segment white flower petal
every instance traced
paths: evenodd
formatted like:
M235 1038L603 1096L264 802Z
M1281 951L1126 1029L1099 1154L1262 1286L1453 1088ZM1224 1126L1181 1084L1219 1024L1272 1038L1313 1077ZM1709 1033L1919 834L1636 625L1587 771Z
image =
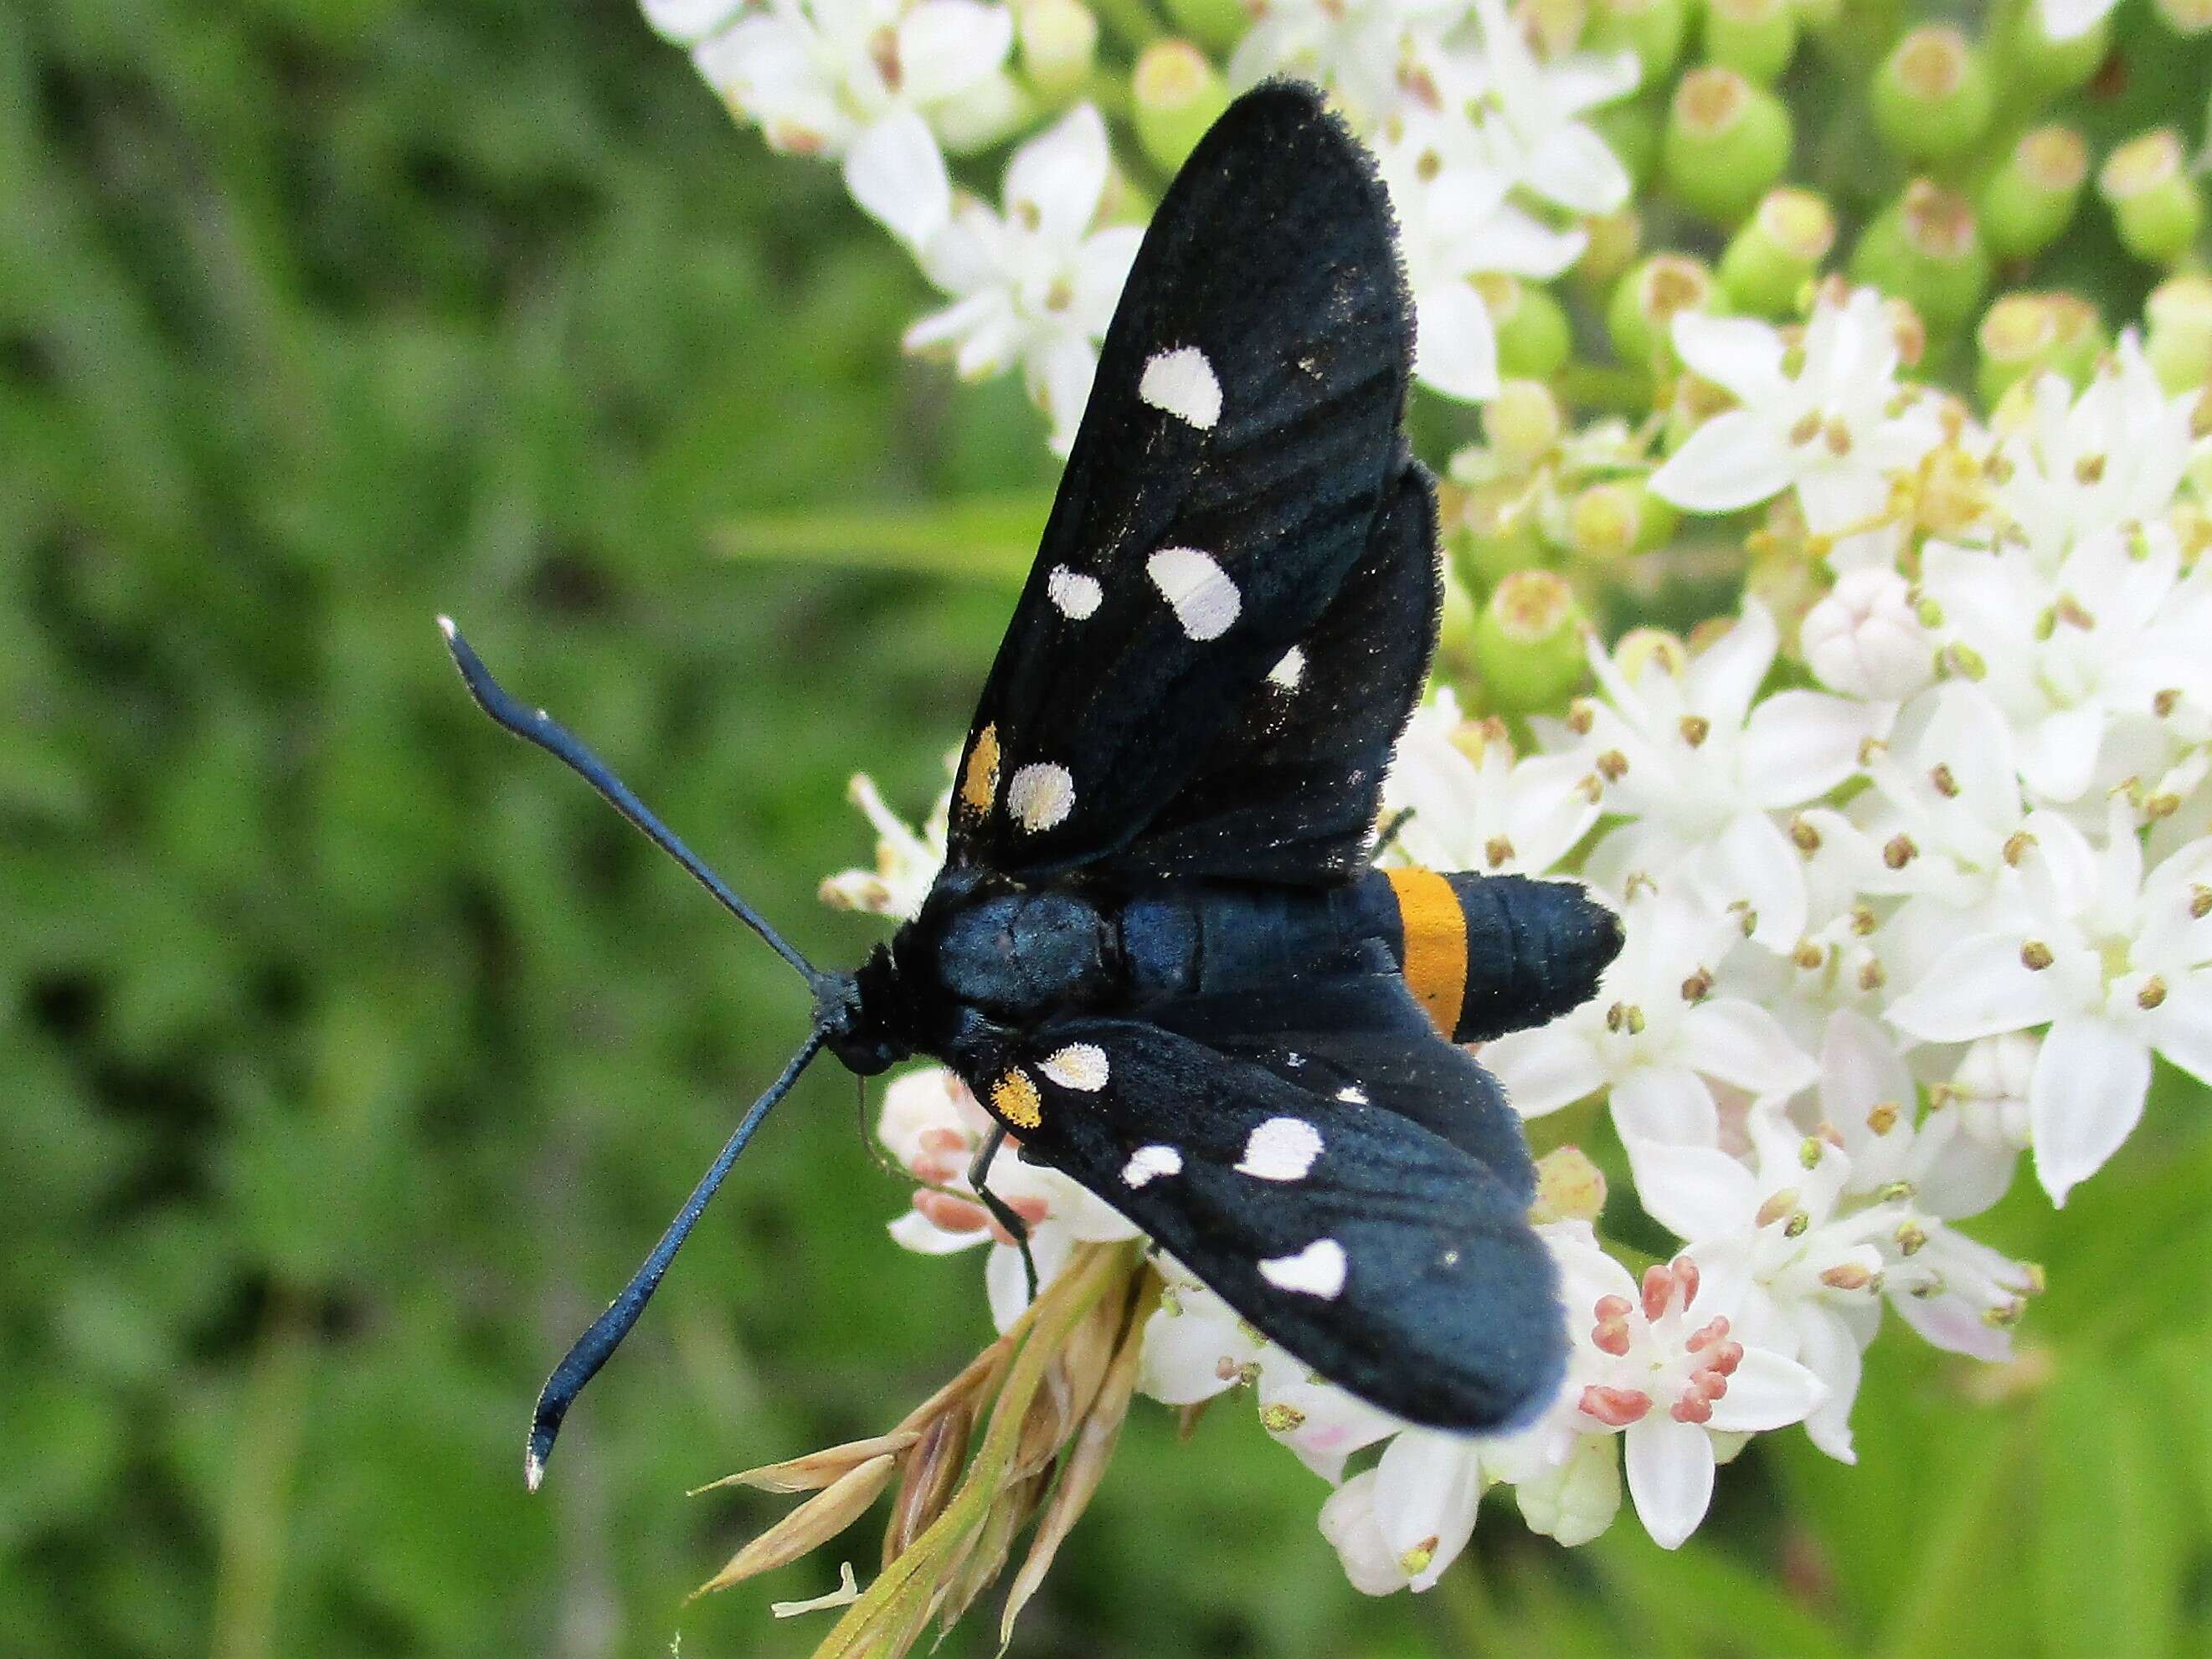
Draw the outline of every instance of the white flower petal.
M1006 172L1005 194L1008 212L1035 216L1038 235L1054 246L1073 246L1089 228L1107 181L1110 163L1105 125L1096 109L1087 102L1080 104L1041 136L1023 145L1014 155Z
M1749 1228L1761 1198L1753 1173L1735 1158L1714 1148L1653 1141L1637 1149L1634 1170L1637 1197L1651 1217L1683 1241L1722 1236Z
M1619 1511L1622 1496L1620 1455L1612 1435L1576 1435L1574 1445L1564 1462L1516 1485L1514 1495L1528 1528L1571 1547L1589 1541L1606 1531Z
M1178 1288L1176 1304L1164 1306L1151 1316L1145 1331L1137 1387L1143 1394L1166 1405L1181 1406L1209 1399L1237 1383L1244 1367L1257 1360L1261 1346L1248 1328L1212 1292Z
M1643 1523L1655 1542L1669 1550L1677 1547L1694 1532L1708 1510L1716 1475L1712 1442L1704 1427L1677 1422L1657 1409L1626 1428L1626 1466L1628 1488Z
M1004 62L1012 44L1015 24L1009 7L979 3L975 0L923 0L897 26L897 51L902 95L918 104L927 104L953 96L979 84Z
M1987 933L1960 941L1939 957L1920 984L1887 1009L1889 1021L1908 1034L1929 1042L1962 1042L2045 1024L2066 1012L2070 1002L2060 977L2054 969L2030 970L2021 960L2022 940L2018 933Z
M1522 179L1529 190L1559 205L1585 215L1610 213L1620 207L1630 194L1631 180L1621 163L1592 127L1574 122L1554 128L1541 139L1526 158Z
M1740 768L1746 786L1763 805L1777 808L1796 805L1827 793L1858 769L1861 747L1875 730L1874 712L1863 703L1811 691L1792 690L1768 697L1752 711L1745 727Z
M1415 374L1425 384L1448 396L1467 401L1478 401L1495 396L1499 386L1495 331L1487 307L1474 289L1463 281L1449 280L1430 284L1417 293Z
M1407 1429L1392 1439L1377 1464L1372 1499L1379 1525L1395 1553L1411 1570L1411 1587L1417 1591L1428 1589L1465 1548L1474 1528L1484 1482L1475 1442L1424 1429Z
M1729 1377L1727 1392L1714 1405L1710 1426L1717 1431L1747 1432L1770 1431L1802 1420L1820 1405L1829 1390L1808 1368L1766 1349L1747 1346L1736 1371Z
M1790 951L1805 935L1808 906L1804 860L1782 830L1762 812L1745 812L1733 817L1697 864L1698 884L1720 909L1741 903L1748 908L1753 924L1750 939L1777 953Z
M2145 1025L2159 1051L2170 1061L2204 1083L2212 1084L2212 995L2191 984L2169 987L2166 1002L2146 1018Z
M1764 1008L1739 998L1712 998L1686 1011L1683 1016L1683 1060L1699 1072L1754 1094L1788 1097L1815 1080L1818 1070L1811 1057L1797 1048L1778 1020Z
M1778 649L1779 633L1771 611L1758 599L1747 599L1735 622L1692 659L1686 677L1686 699L1692 708L1717 728L1735 730L1744 726L1753 698L1770 669Z
M2106 719L2100 707L2086 707L2057 710L2027 727L2017 747L2020 772L2030 788L2049 801L2070 802L2081 799L2094 775Z
M1603 1085L1606 1077L1590 1045L1565 1023L1510 1034L1484 1046L1481 1060L1505 1089L1510 1103L1525 1118L1542 1115L1588 1097Z
M1861 1346L1842 1319L1814 1303L1803 1305L1799 1320L1799 1362L1825 1386L1825 1397L1804 1419L1807 1433L1819 1449L1840 1462L1856 1462L1849 1419L1863 1372Z
M1343 1483L1322 1506L1318 1525L1325 1539L1335 1548L1348 1581L1360 1593L1372 1596L1391 1595L1407 1587L1407 1577L1384 1535L1374 1511L1372 1496L1376 1471L1370 1469Z
M2045 1041L2030 1087L2030 1115L2038 1176L2056 1204L2063 1204L2071 1188L2101 1166L2126 1139L2141 1117L2150 1078L2149 1053L2139 1037L2109 1020L2094 1015L2070 1015L2055 1021Z
M860 131L854 140L843 163L843 179L854 201L917 255L951 217L951 191L942 155L927 124L911 109L898 109Z
M1727 514L1763 501L1790 485L1793 477L1791 458L1781 434L1747 410L1731 410L1715 416L1698 428L1649 480L1649 487L1656 495L1688 512Z
M1784 348L1779 334L1771 325L1754 319L1722 317L1686 309L1675 314L1670 329L1676 350L1687 368L1750 404L1778 394L1785 384L1782 371Z
M1718 1112L1708 1085L1684 1066L1638 1066L1613 1085L1610 1097L1611 1111L1618 1133L1632 1147L1640 1141L1709 1146L1717 1143Z

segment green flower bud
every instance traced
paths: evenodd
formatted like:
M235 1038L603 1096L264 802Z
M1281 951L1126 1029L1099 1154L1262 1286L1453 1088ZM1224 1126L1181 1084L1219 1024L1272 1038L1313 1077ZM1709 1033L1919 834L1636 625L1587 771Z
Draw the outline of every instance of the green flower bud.
M1690 9L1685 0L1591 0L1585 45L1601 51L1633 50L1644 67L1644 85L1656 86L1668 76L1681 57L1690 22Z
M1496 478L1467 489L1447 481L1438 484L1439 513L1444 545L1468 580L1487 591L1513 572L1541 564L1546 554L1525 480Z
M2205 207L2197 187L2188 173L2186 153L2179 133L2163 127L2131 140L2110 153L2099 173L2098 188L2112 210L2121 243L2136 257L2154 264L2170 264L2187 252L2203 225Z
M1631 270L1616 286L1607 307L1607 325L1616 355L1624 364L1659 373L1672 372L1675 363L1671 338L1672 319L1681 310L1717 311L1717 287L1710 269L1699 259L1676 252L1650 255Z
M1664 544L1679 523L1679 514L1672 506L1651 493L1641 479L1625 478L1591 484L1575 495L1565 506L1563 527L1565 549L1572 557L1601 562L1648 550Z
M1500 374L1547 380L1566 362L1572 349L1571 325L1562 303L1541 284L1498 274L1481 274L1473 279L1492 318Z
M1667 181L1673 193L1693 211L1726 227L1739 222L1788 167L1793 137L1788 109L1775 94L1725 67L1706 65L1682 76L1671 103L1662 156Z
M1226 82L1201 50L1187 41L1170 39L1156 41L1139 55L1133 76L1133 118L1139 140L1148 156L1166 172L1176 171L1231 101Z
M1990 74L1981 55L1955 27L1929 25L1912 30L1900 40L1878 70L1869 93L1876 129L1892 151L1912 162L1957 156L1978 143L1990 125L1995 101Z
M1787 66L1796 48L1799 29L1798 14L1791 0L1708 0L1703 27L1705 53L1712 63L1735 70L1753 82L1770 85Z
M1172 20L1188 36L1218 52L1224 52L1242 39L1252 26L1253 14L1240 0L1165 0L1164 9Z
M1090 74L1095 60L1099 27L1097 16L1078 0L1026 0L1015 14L1023 67L1034 88L1048 98L1071 95Z
M1656 94L1625 99L1590 112L1584 118L1621 163L1637 192L1647 185L1660 160L1664 114Z
M1794 8L1802 29L1808 31L1823 31L1831 28L1841 20L1845 0L1796 0Z
M2047 295L2054 316L2058 338L2046 366L2079 386L2085 386L2099 362L2111 350L2112 341L2095 307L2075 294L2061 290Z
M1950 336L1971 319L1989 283L1992 267L1972 210L1964 198L1925 179L1914 179L1899 199L1868 225L1850 259L1851 277L1908 301L1936 336Z
M2002 259L2023 258L2039 252L2063 234L2075 210L2087 178L2088 161L2086 144L2079 133L2065 125L2050 125L2036 128L2021 137L2003 165L1984 183L1979 198L1981 231L1993 254Z
M1510 574L1499 581L1476 621L1473 643L1474 665L1493 706L1513 711L1534 711L1558 705L1580 684L1585 666L1581 610L1570 585L1554 571L1525 568Z
M1983 408L1994 408L2011 386L2045 369L2060 344L2058 312L2047 294L2021 292L1999 296L1984 314L1975 333L1978 349L1977 388Z
M2081 35L2063 41L2053 40L2045 29L2041 6L2033 0L2018 0L1998 9L1990 44L1995 74L2015 106L2046 104L2053 95L2084 85L2105 62L2111 51L2111 21L2108 15Z
M2156 9L2160 17L2175 33L2185 37L2195 37L2212 29L2212 0L2155 0Z
M1594 216L1583 222L1589 244L1571 273L1571 281L1601 298L1634 261L1641 250L1644 222L1638 211L1632 203L1610 214Z
M2145 352L2162 386L2175 393L2201 386L2212 378L2212 278L2199 272L2169 277L2148 295L2145 307L2148 332Z
M1473 663L1475 635L1480 612L1476 601L1452 561L1446 559L1442 565L1442 602L1440 605L1437 649L1446 662L1464 666Z
M1777 318L1796 310L1806 286L1834 247L1838 232L1835 215L1822 198L1804 190L1787 187L1770 191L1726 248L1718 268L1720 283L1734 309Z
M1504 380L1497 395L1483 408L1483 427L1491 448L1502 462L1516 472L1526 473L1557 446L1565 428L1565 416L1559 401L1547 385L1540 380L1516 378Z

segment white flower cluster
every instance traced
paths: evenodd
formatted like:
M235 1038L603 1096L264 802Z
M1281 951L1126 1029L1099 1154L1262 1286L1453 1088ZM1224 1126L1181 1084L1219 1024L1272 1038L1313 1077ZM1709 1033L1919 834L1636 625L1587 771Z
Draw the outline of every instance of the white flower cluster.
M1597 1201L1556 1206L1540 1228L1559 1263L1574 1351L1566 1384L1544 1416L1510 1437L1468 1441L1403 1426L1311 1376L1176 1267L1144 1350L1144 1391L1184 1407L1249 1386L1267 1429L1335 1486L1321 1522L1361 1589L1425 1589L1466 1544L1484 1491L1507 1483L1529 1526L1573 1544L1605 1529L1626 1490L1650 1535L1672 1547L1698 1526L1722 1463L1753 1434L1800 1423L1822 1450L1848 1462L1862 1356L1887 1309L1939 1347L1998 1360L2040 1276L1958 1231L2008 1190L2025 1148L2054 1202L2112 1156L2142 1114L2154 1054L2212 1083L2212 521L2200 500L2212 465L2196 399L2166 394L2130 336L2079 393L2055 375L2019 387L1988 420L1901 380L1879 297L1829 289L1802 329L1684 314L1674 325L1681 360L1735 398L1650 474L1650 489L1689 512L1727 513L1768 501L1841 571L1793 632L1755 599L1698 649L1648 630L1589 654L1597 694L1536 730L1540 752L1516 756L1500 724L1464 720L1447 690L1415 714L1387 785L1386 810L1413 809L1394 854L1436 868L1576 872L1621 911L1628 939L1593 1001L1549 1026L1490 1042L1481 1054L1528 1118L1602 1097L1645 1212L1680 1241L1671 1259L1632 1274L1592 1230ZM951 1250L993 1236L963 1178L988 1120L956 1080L931 1070L892 1086L883 1136L925 1186L893 1232L912 1249ZM1030 1221L1046 1273L1077 1240L1128 1237L1127 1224L1062 1177L1012 1162L994 1177ZM863 787L883 837L880 870L836 878L832 896L894 914L919 902L943 849L893 820ZM1002 1325L1020 1304L1018 1260L1000 1241L988 1278Z
M1007 137L1036 118L1039 99L1007 69L1018 32L1014 8L974 0L642 0L648 21L668 40L690 48L702 76L776 149L839 160L853 199L907 246L951 303L914 323L904 337L909 352L947 356L964 380L991 378L1018 365L1059 453L1066 454L1086 399L1101 340L1141 235L1140 225L1110 222L1127 204L1105 123L1090 103L1079 103L1012 154L998 209L952 186L945 156ZM1495 329L1479 283L1497 276L1549 280L1574 265L1587 243L1574 216L1613 212L1628 198L1629 174L1582 116L1635 89L1641 71L1633 53L1539 59L1496 0L1284 0L1267 5L1229 59L1230 81L1239 88L1285 70L1322 82L1375 149L1397 209L1417 309L1420 379L1454 398L1487 399L1499 386Z

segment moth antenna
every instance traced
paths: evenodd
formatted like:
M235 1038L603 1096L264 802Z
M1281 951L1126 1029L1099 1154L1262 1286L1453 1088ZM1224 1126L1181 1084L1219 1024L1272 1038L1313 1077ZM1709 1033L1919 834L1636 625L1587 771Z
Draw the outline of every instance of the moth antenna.
M801 1073L823 1046L821 1033L811 1033L773 1085L753 1104L642 1264L612 1303L571 1347L550 1376L538 1399L526 1444L525 1480L530 1492L538 1488L562 1423L577 1397L635 1324L697 1219L769 1110L790 1091Z
M517 702L499 684L449 617L441 615L437 620L447 645L473 699L489 717L508 732L550 752L579 775L629 822L679 863L724 908L753 930L818 992L826 978L659 820L613 772L543 708L530 709Z

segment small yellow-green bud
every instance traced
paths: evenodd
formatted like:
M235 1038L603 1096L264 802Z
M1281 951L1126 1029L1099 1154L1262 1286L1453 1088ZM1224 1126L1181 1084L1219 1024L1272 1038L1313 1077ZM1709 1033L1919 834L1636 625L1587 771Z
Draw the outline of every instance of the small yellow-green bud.
M1656 253L1637 264L1617 284L1607 307L1607 325L1616 354L1623 363L1658 372L1670 370L1674 362L1671 336L1672 319L1683 310L1711 311L1717 309L1718 289L1710 270L1703 262L1687 254Z
M2155 0L2155 9L2168 27L2182 37L2195 37L2212 29L2212 0Z
M1650 179L1660 161L1666 107L1657 94L1649 92L1618 100L1589 112L1584 118L1605 143L1628 174L1636 192L1640 192Z
M2110 15L2100 19L2086 32L2066 40L2054 40L2045 29L2041 4L2029 1L1996 8L1997 17L1990 43L1994 72L2014 103L2047 103L2052 94L2082 86L2106 60L2111 49Z
M1932 24L1912 30L1901 39L1877 72L1869 94L1876 129L1893 152L1914 163L1961 155L1978 141L1990 125L1995 102L1990 74L1981 55L1957 28Z
M2069 291L2053 291L2048 297L2056 320L2058 339L2047 366L2079 386L2085 385L2098 362L2112 348L2112 338L2094 306Z
M1606 561L1650 550L1665 542L1680 520L1669 504L1652 494L1639 479L1619 479L1590 484L1568 501L1565 515L1565 540L1567 551L1577 559Z
M1824 31L1832 28L1842 18L1845 0L1796 0L1795 9L1802 27L1808 31Z
M2088 173L2088 154L2081 134L2062 125L2048 125L2033 129L2021 137L2001 167L1986 179L1978 196L1983 234L1993 255L2003 259L2022 258L2040 252L2064 232L2076 209Z
M1834 248L1838 225L1832 210L1821 197L1792 186L1770 190L1725 249L1717 272L1722 289L1735 310L1778 318L1793 311L1819 267Z
M1253 14L1240 0L1165 0L1164 9L1178 27L1194 40L1218 52L1224 52L1245 35L1252 27Z
M1500 274L1485 273L1474 279L1492 317L1496 340L1499 370L1502 374L1541 380L1553 375L1565 362L1572 349L1571 325L1563 306L1542 284Z
M2021 292L1999 296L1984 314L1975 333L1978 354L1977 389L1984 408L1993 408L2014 384L2045 368L2060 343L2058 309L2047 294Z
M1791 0L1707 0L1704 25L1705 54L1712 63L1728 67L1759 83L1771 84L1788 64L1796 48L1799 28L1798 11Z
M1571 588L1558 574L1540 568L1513 572L1498 583L1476 622L1474 642L1474 664L1492 702L1500 708L1518 711L1540 710L1561 703L1580 681L1584 667L1581 611Z
M1633 50L1643 66L1644 86L1662 82L1680 58L1690 24L1690 8L1685 0L1591 0L1584 45L1599 51Z
M1015 13L1023 68L1035 89L1049 99L1072 94L1090 73L1095 61L1099 27L1096 15L1079 0L1025 0Z
M1613 661L1622 675L1632 684L1639 682L1647 668L1655 666L1668 677L1679 680L1687 671L1691 653L1680 636L1668 630L1646 626L1631 629L1614 644Z
M1684 75L1671 101L1663 149L1663 164L1668 185L1675 197L1699 215L1726 227L1738 223L1788 167L1793 136L1788 109L1774 93L1749 81L1733 69L1711 64Z
M1463 666L1472 665L1475 628L1479 614L1476 600L1462 577L1455 561L1448 558L1443 562L1442 602L1439 613L1438 650L1447 662Z
M1503 380L1496 396L1483 409L1483 425L1490 447L1507 466L1524 473L1557 447L1566 424L1559 400L1544 380L1516 378Z
M1988 284L1992 265L1972 210L1964 198L1926 179L1914 179L1899 199L1868 225L1849 261L1852 277L1910 301L1935 335L1948 336L1964 325L1973 314Z
M1218 70L1198 47L1185 40L1169 39L1154 42L1139 55L1133 75L1133 118L1139 139L1148 157L1170 173L1179 167L1230 101L1229 88Z
M2122 244L2138 258L2159 264L2172 264L2188 252L2203 225L2205 207L2199 190L2189 173L2186 153L2179 132L2163 127L2133 139L2111 152L2100 172L2097 186L2111 208Z
M1529 1221L1538 1224L1567 1219L1595 1222L1603 1209L1608 1187L1601 1170L1577 1146L1559 1146L1537 1161L1537 1194L1529 1211Z
M1584 289L1601 298L1638 256L1642 249L1643 225L1640 212L1632 203L1610 214L1589 216L1582 222L1589 242L1571 273L1571 279Z
M2145 354L2166 391L2176 393L2203 386L2212 375L2212 278L2197 272L2168 277L2150 294L2144 307L2148 327Z
M1494 480L1466 489L1446 482L1438 486L1439 512L1444 544L1469 580L1486 591L1513 572L1541 563L1545 549L1525 480Z

